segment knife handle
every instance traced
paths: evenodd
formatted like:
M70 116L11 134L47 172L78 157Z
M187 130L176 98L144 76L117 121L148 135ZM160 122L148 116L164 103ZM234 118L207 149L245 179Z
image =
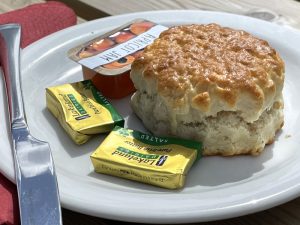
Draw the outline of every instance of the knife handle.
M0 47L1 51L0 56L0 62L2 66L6 87L9 109L10 119L12 127L17 126L27 127L26 120L24 114L24 106L22 98L21 84L20 73L20 47L21 33L21 29L20 25L16 24L7 24L3 25L0 25Z

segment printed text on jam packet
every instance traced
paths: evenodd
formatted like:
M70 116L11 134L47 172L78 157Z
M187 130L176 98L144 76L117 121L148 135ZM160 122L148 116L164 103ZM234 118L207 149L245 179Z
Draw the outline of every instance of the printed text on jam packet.
M82 59L77 62L91 69L97 68L96 67L110 63L120 59L123 57L133 53L144 48L148 45L152 43L156 38L158 38L160 33L168 29L167 27L160 25L156 25L147 31L134 38L133 38L128 41L118 45L117 46L107 50L94 56Z

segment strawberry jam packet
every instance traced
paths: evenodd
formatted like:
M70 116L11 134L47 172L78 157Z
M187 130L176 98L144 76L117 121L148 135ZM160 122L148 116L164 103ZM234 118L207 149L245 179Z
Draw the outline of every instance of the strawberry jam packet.
M93 39L76 47L71 49L68 54L71 59L82 65L84 77L86 79L92 79L94 84L106 97L115 98L123 97L134 91L133 85L129 77L132 62L136 59L146 46L152 43L155 39L159 37L160 33L169 28L143 19L137 19L111 31ZM122 89L124 93L119 93ZM119 90L118 93L114 91Z

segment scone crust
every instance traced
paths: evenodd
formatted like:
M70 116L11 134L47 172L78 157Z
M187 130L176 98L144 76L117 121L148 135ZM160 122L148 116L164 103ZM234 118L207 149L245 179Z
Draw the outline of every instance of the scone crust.
M170 109L179 114L187 113L191 108L197 110L204 116L216 116L219 111L237 111L245 121L250 122L257 120L264 111L272 106L280 98L283 86L284 76L284 63L277 52L265 41L255 37L244 31L225 28L215 24L207 25L184 25L171 28L161 34L159 38L152 44L146 47L141 57L132 64L131 77L137 89L142 92L146 92L151 95L156 94L161 96Z

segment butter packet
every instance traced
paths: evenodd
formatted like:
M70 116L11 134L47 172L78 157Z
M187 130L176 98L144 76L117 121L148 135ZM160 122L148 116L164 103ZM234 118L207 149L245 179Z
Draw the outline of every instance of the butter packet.
M112 130L116 125L120 126L124 126L124 120L121 115L117 112L109 102L94 86L90 80L86 80L84 81L52 87L46 88L46 99L47 107L50 111L58 120L61 125L76 144L83 144L95 134L108 132Z
M137 131L123 128L116 126L113 130L91 156L92 163L96 172L102 173L150 184L169 189L175 189L182 188L184 185L187 173L195 161L201 157L202 145L200 142L184 140L175 138L165 138L154 136Z

